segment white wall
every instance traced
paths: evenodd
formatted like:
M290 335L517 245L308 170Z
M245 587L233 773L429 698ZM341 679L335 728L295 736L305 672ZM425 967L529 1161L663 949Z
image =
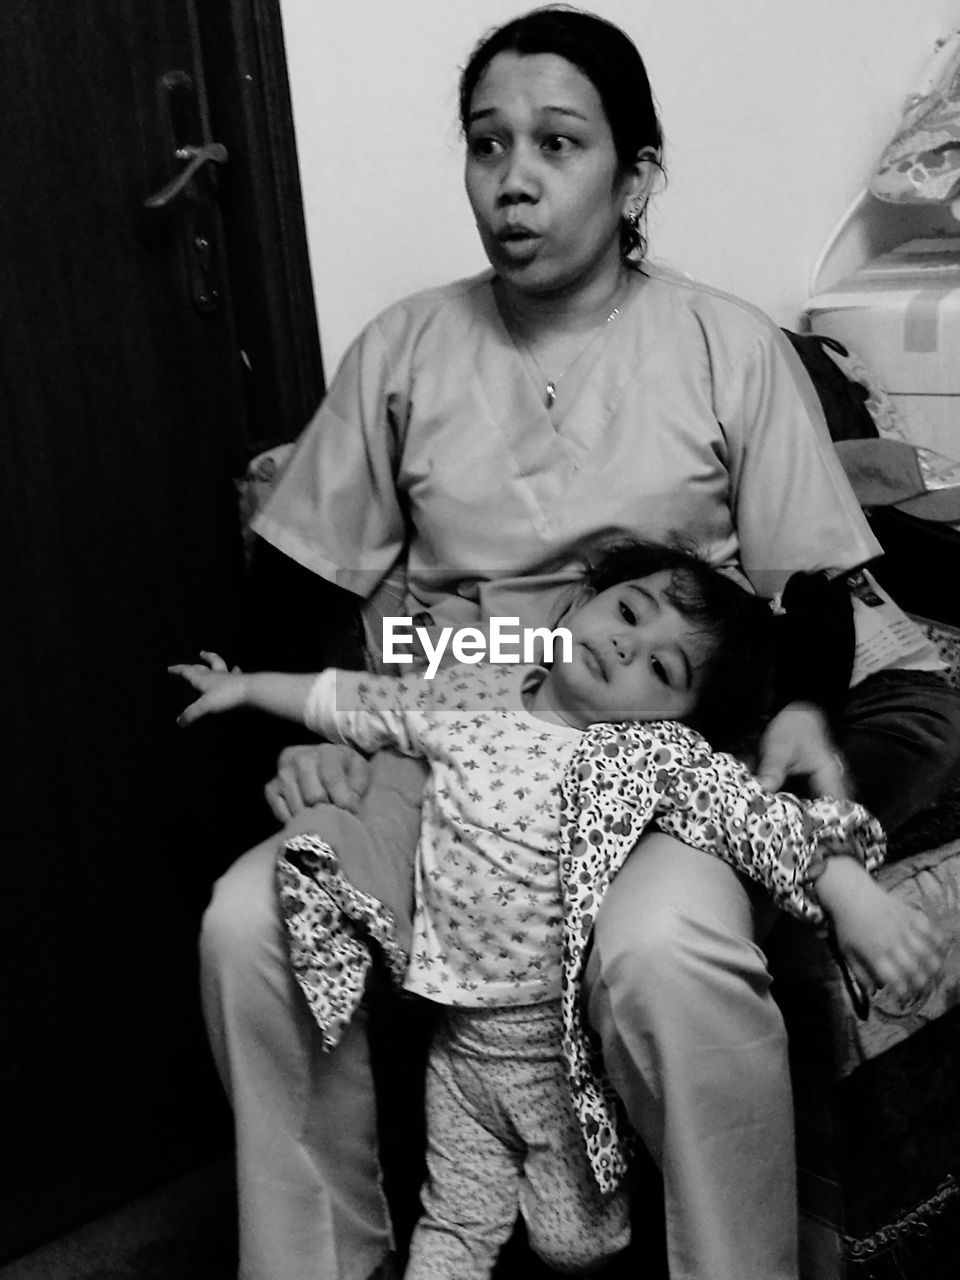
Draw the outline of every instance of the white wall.
M587 6L626 29L643 53L659 103L666 137L667 188L657 199L650 222L652 255L761 305L782 324L795 324L813 263L838 218L866 181L872 164L897 125L900 104L932 52L935 39L960 26L960 0L583 0ZM484 30L533 6L521 0L281 0L324 361L329 377L347 344L369 317L404 293L476 271L485 265L461 184L461 149L456 117L457 71Z

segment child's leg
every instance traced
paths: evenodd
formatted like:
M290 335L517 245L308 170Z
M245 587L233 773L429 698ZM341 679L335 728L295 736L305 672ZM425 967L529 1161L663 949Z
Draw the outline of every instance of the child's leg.
M566 1098L559 1096L558 1090L567 1084L559 1069L557 1081L539 1092L539 1119L531 1139L520 1190L520 1205L531 1247L551 1269L563 1273L588 1273L604 1265L627 1248L630 1242L630 1200L625 1186L608 1196L601 1193L586 1155L582 1134Z
M486 1088L483 1071L476 1072L475 1063L451 1050L446 1028L437 1032L428 1066L426 1095L428 1179L421 1194L423 1214L414 1231L404 1280L487 1280L491 1275L499 1252L511 1234L517 1217L521 1155L516 1145L502 1141L493 1088Z
M570 1087L560 1053L558 1023L553 1005L534 1009L528 1027L528 1059L515 1065L514 1077L502 1099L526 1149L519 1201L531 1247L552 1269L564 1273L585 1273L595 1270L624 1250L630 1242L630 1203L625 1187L611 1195L601 1194L586 1152L583 1135L570 1100Z

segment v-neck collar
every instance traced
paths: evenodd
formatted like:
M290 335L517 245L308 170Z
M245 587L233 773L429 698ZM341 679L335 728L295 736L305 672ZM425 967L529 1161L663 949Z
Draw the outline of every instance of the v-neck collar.
M575 464L596 445L604 429L595 396L584 395L598 364L603 358L606 368L602 400L606 413L614 411L634 370L628 347L632 327L628 314L635 305L645 279L640 273L632 273L617 319L607 326L609 331L569 367L558 390L557 402L551 411L544 403L544 383L528 351L514 335L498 304L495 285L497 277L491 270L481 295L481 323L487 325L497 340L480 347L481 357L480 379L493 416L517 460L522 474L537 470L537 463L546 448L555 459L558 448Z
M548 404L546 393L550 384L528 345L509 316L507 307L498 297L498 277L492 272L489 278L489 294L497 326L512 349L516 360L522 367L544 417L557 437L569 435L574 439L577 431L567 432L571 417L576 418L576 408L591 377L604 352L610 345L614 332L625 318L624 313L630 309L639 290L633 276L639 274L631 271L625 280L615 318L603 321L552 384L555 388L555 398L552 405Z

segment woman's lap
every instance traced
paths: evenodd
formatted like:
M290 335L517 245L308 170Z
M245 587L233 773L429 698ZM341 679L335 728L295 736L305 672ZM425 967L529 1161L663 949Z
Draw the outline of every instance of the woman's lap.
M788 1279L795 1277L795 1196L791 1101L784 1023L772 996L766 960L756 941L773 915L772 903L750 893L746 884L729 866L660 832L645 835L618 874L598 912L584 983L587 1016L602 1045L606 1071L633 1125L662 1172L671 1274Z
M421 762L385 755L373 763L373 781L356 817L323 804L301 812L280 832L239 858L218 882L204 920L201 949L204 1008L212 1050L236 1115L238 1180L244 1257L251 1276L368 1275L390 1246L377 1153L376 1111L365 1023L331 1054L325 1054L291 969L275 889L275 856L284 837L311 832L328 841L338 854L350 879L392 905L400 925L410 929L414 861L424 770ZM417 1036L405 1018L402 1044L392 1046L391 1078L404 1074L397 1060L415 1056ZM416 1097L403 1097L400 1114L415 1110Z
M323 804L300 812L281 832L236 862L217 885L217 896L223 899L230 920L239 932L277 929L270 863L278 842L283 836L312 831L328 841L339 856L349 879L358 887L379 897L403 920L409 920L412 909L413 870L418 836L422 790L428 772L424 762L381 751L371 759L371 782L355 816ZM837 731L861 800L889 826L896 826L936 796L960 762L960 695L927 673L892 671L873 676L852 690ZM683 874L709 883L708 856L701 855ZM650 891L656 896L665 887L664 872L651 870Z
M640 844L601 908L587 985L588 999L599 1000L609 1028L622 995L624 1020L651 1024L635 1028L648 1044L664 1043L664 1065L693 1060L689 1047L699 1037L701 1061L705 1035L722 1034L731 1052L715 1052L709 1090L699 1071L681 1108L686 1114L698 1098L734 1089L743 1106L769 1092L767 1107L781 1113L772 1128L783 1130L782 1157L763 1172L767 1181L786 1178L774 1218L782 1218L790 1192L789 1098L780 1097L778 1080L787 1081L781 1024L770 1003L764 960L757 944L773 917L772 905L721 862L655 832ZM412 908L414 859L425 770L423 763L383 753L373 760L371 785L355 816L322 805L302 813L278 835L238 861L220 881L206 923L206 946L220 951L219 963L234 970L236 998L251 1008L268 990L281 1008L294 988L285 969L284 935L273 890L273 861L283 835L312 830L334 846L351 881L387 902L408 925ZM874 797L880 818L903 820L934 797L955 764L960 743L960 700L945 687L901 673L865 682L852 693L839 737L865 802ZM656 1099L636 1076L632 1109L637 1119L638 1091L647 1097L644 1138L662 1155L665 1098ZM680 1234L696 1235L698 1221L716 1222L730 1214L732 1206L721 1199L710 1209L714 1191L704 1178L694 1219ZM645 1051L622 1043L619 1085L628 1093L633 1058ZM703 1148L709 1134L686 1134L688 1146ZM683 1088L684 1073L673 1068L670 1089ZM737 1042L755 1047L746 1057L732 1054ZM674 1203L673 1218L680 1223L686 1210ZM760 1147L746 1143L757 1162ZM711 1230L710 1249L718 1248L716 1233ZM773 1130L761 1124L765 1142ZM684 1170L684 1186L696 1170ZM720 1000L727 1010L717 1019Z
M355 816L322 804L297 815L279 835L238 861L219 882L206 925L242 960L241 949L259 940L276 960L282 934L272 884L272 858L278 841L287 835L310 830L329 842L340 858L346 874L356 886L382 899L407 930L412 914L414 860L426 767L423 762L381 751L372 759L370 785ZM922 673L892 672L868 679L852 691L838 734L860 797L889 826L896 826L933 799L960 759L960 700L955 691ZM646 922L644 930L634 929L634 945L641 950L655 933L661 947L671 948L670 930L660 930L655 917L661 907L668 911L679 885L687 913L716 912L725 895L713 891L714 881L735 886L733 898L751 902L752 919L741 918L741 907L731 908L747 942L758 937L757 910L761 910L760 936L767 931L770 907L727 868L706 854L697 854L691 859L684 856L674 869L661 859L646 859L642 900L635 903L635 918ZM607 913L613 919L620 896L634 896L619 877ZM683 853L683 848L671 840L667 847ZM643 846L633 857L644 857Z

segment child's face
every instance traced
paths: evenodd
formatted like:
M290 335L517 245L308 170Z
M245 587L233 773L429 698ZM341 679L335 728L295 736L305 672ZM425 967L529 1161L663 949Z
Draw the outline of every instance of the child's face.
M563 622L573 637L571 662L556 662L543 686L544 696L564 721L580 728L598 722L647 721L661 719L686 720L697 705L705 666L714 643L691 625L665 597L672 578L668 570L606 589Z

